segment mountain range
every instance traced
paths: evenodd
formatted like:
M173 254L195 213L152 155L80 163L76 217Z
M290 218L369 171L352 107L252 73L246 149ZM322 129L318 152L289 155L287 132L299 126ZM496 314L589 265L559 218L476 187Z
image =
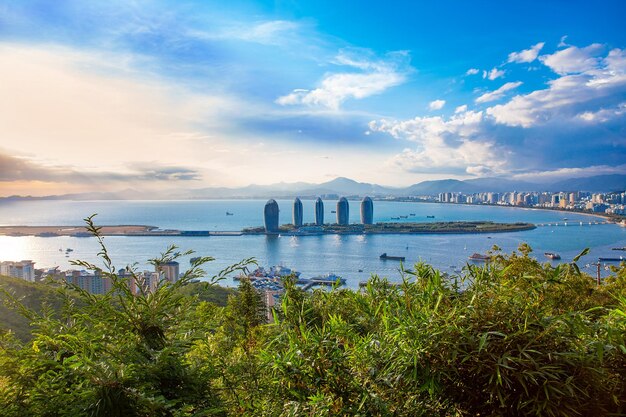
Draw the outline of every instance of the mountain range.
M464 180L449 179L425 181L406 187L388 187L375 184L359 182L343 177L339 177L327 182L317 184L302 182L287 183L283 182L269 185L251 185L236 188L216 187L168 190L161 193L145 192L129 189L118 192L96 192L37 197L43 199L74 199L83 200L106 199L211 199L234 198L270 198L311 197L327 195L397 197L436 195L442 192L459 192L467 194L482 192L539 191L578 191L603 192L624 191L626 187L626 175L612 174L578 178L572 178L551 183L533 183L502 178L483 178ZM18 199L26 197L13 196L6 199Z

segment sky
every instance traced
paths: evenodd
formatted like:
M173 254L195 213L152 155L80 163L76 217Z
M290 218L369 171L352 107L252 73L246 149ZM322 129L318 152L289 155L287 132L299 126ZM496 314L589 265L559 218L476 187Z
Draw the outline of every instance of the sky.
M300 181L320 183L339 176L390 186L407 186L427 179L501 177L540 182L626 171L626 1L383 1L272 1L14 0L0 0L0 196L56 194L129 189L153 191Z

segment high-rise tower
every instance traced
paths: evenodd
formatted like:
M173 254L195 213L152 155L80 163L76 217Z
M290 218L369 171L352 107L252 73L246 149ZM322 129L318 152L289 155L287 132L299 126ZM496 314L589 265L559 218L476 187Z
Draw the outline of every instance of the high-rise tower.
M266 204L264 208L264 219L265 229L267 233L274 233L278 232L279 214L279 207L277 203L274 199L270 199Z
M337 203L336 215L337 217L337 224L342 225L349 225L349 205L348 201L345 197L341 197Z
M322 226L324 223L324 207L323 200L319 197L318 197L315 202L315 224L318 226Z
M297 197L296 197L293 203L293 225L296 227L301 227L303 224L303 206L301 200Z
M360 209L361 219L361 224L373 224L373 200L367 196L362 200Z

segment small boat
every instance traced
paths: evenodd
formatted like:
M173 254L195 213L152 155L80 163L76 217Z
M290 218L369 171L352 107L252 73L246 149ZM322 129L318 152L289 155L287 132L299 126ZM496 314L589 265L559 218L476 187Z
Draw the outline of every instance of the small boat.
M391 256L386 254L388 253L384 253L380 255L380 259L383 260L392 260L405 261L405 257L403 256Z
M227 211L226 214L228 216L233 216L234 214L230 212Z
M425 217L430 218L435 218L435 216L433 215L428 215Z
M567 221L569 219L565 217L564 216L563 221Z
M548 258L552 260L557 260L561 259L561 257L558 253L546 252L543 254Z
M398 220L401 218L399 217L391 217L391 220Z
M411 213L408 215L412 216L416 216L416 214L415 213Z
M336 211L334 210L332 210L331 213L336 213Z
M626 247L615 247L617 248L612 248L612 250L619 251L626 251Z
M403 217L402 215L398 217L403 218L405 219L409 217L405 215Z
M469 256L469 260L474 261L485 261L490 260L490 256L482 254L477 253L473 253L473 254Z
M67 248L66 251L66 253L73 252L73 249L69 248Z
M358 269L358 272L363 272L363 269Z

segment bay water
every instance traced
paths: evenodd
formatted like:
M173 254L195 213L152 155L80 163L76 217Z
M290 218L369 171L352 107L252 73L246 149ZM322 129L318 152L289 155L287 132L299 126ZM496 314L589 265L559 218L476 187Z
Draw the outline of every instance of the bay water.
M136 263L140 270L149 268L147 260L155 257L171 244L197 252L193 256L211 256L217 259L205 267L210 276L227 266L246 258L255 258L260 265L268 266L281 264L297 270L305 277L334 273L346 278L348 287L355 288L372 274L384 276L394 281L400 280L399 262L379 260L380 253L406 257L405 267L410 268L415 262L424 261L452 275L468 263L468 256L475 252L484 253L496 244L508 253L524 241L534 249L533 255L543 262L550 262L544 257L543 252L558 252L562 257L561 263L569 261L583 249L590 246L592 252L579 263L585 271L593 274L596 270L590 264L599 257L613 257L626 256L626 252L612 251L612 247L626 247L626 229L613 224L588 224L605 220L598 217L566 212L505 207L386 201L374 201L374 222L492 221L497 222L527 222L545 225L529 231L483 234L378 235L262 236L160 237L106 237L105 242L117 268ZM6 200L0 203L0 225L53 225L66 226L83 224L83 218L96 213L95 222L99 225L148 225L166 229L222 231L237 231L245 227L262 226L265 200L147 201L116 201ZM58 266L62 270L73 268L68 261L75 259L97 262L98 246L94 238L62 237L18 237L0 236L0 261L32 259L38 268ZM281 224L290 223L292 200L278 200ZM325 200L325 222L335 223L335 201ZM314 200L303 200L305 222L313 222ZM350 201L350 223L359 223L359 201ZM180 260L182 271L188 267L189 256ZM64 255L67 248L73 248L70 258ZM231 278L222 285L235 285ZM391 218L408 216L397 220Z

